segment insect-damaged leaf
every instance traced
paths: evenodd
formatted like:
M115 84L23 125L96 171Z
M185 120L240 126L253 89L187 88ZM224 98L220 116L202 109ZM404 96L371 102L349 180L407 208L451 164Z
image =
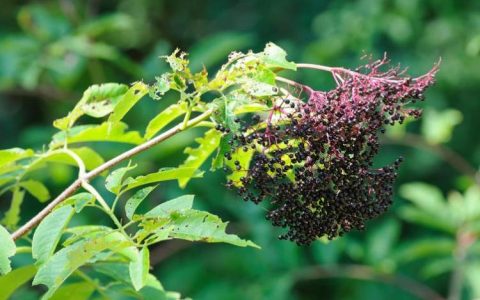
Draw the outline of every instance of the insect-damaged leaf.
M0 275L8 274L11 270L10 260L9 258L15 254L16 250L16 246L14 241L10 234L4 227L0 225Z

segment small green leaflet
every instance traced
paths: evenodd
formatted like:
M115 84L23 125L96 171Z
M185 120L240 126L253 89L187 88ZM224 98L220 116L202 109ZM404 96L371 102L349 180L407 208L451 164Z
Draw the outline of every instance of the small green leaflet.
M145 217L152 218L168 218L173 212L177 212L189 209L191 209L193 205L194 195L184 195L165 202L157 206L145 214Z
M177 180L181 178L199 178L203 176L203 172L199 172L194 168L184 168L180 167L178 168L167 168L161 169L157 172L142 176L139 176L134 178L130 177L125 180L126 187L121 191L123 192L140 186L163 181L173 180Z
M48 190L43 183L33 180L28 180L19 183L19 186L23 188L28 191L31 195L38 199L40 202L44 202L50 199L50 194Z
M135 259L130 262L129 267L129 272L131 281L136 291L138 291L144 287L146 283L149 273L150 261L150 256L149 251L147 247L143 247L140 251L137 251L137 255Z
M0 277L0 287L1 285L0 294L0 300L8 300L13 293L20 287L29 281L35 275L36 269L34 265L30 265L22 267L16 269L4 276Z
M112 112L120 97L127 92L128 88L126 85L114 83L107 83L99 85L92 85L85 91L81 99L70 113L65 117L54 121L53 125L60 130L64 131L73 126L77 119L83 115L86 114L97 118L105 116Z
M275 69L276 68L295 70L297 68L295 63L286 61L286 56L287 54L282 48L271 42L266 44L266 46L263 52L258 54L260 58L264 61L267 67Z
M163 129L166 126L174 120L187 112L187 104L184 100L180 103L171 105L165 109L155 117L151 120L147 126L145 134L145 139L148 140L150 139Z
M43 284L48 287L48 291L41 299L49 299L68 277L77 269L86 263L96 255L103 251L108 250L115 252L119 252L133 246L120 232L113 232L105 235L100 235L87 240L82 240L74 244L68 246L62 249L49 258L39 269L33 281L33 285Z
M1 223L5 225L6 227L11 229L15 228L20 220L20 207L23 201L25 193L25 191L24 191L17 187L18 188L15 188L13 192L11 204L9 210L5 213L4 218L3 218Z
M148 93L149 89L147 85L142 82L136 82L121 98L115 107L114 106L113 113L110 115L109 120L111 122L117 122L121 120L128 112L141 98Z
M15 254L16 250L16 246L14 241L10 234L4 227L0 225L0 275L5 275L11 271L10 259L9 258Z
M26 149L17 148L14 148L10 149L0 150L0 168L2 168L8 164L12 163L18 160L30 157L34 155L34 154L33 150L29 149L25 150Z
M66 205L55 210L46 217L39 225L34 234L32 244L32 255L38 265L45 263L51 256L54 252L56 248L64 229L65 229L74 213L74 209L70 205Z
M163 95L169 90L170 90L170 84L168 76L168 72L159 76L161 77L157 76L155 78L156 81L154 85L150 88L149 95L155 100L160 100Z
M124 122L105 122L99 125L82 125L73 127L67 132L62 131L54 135L50 144L50 148L54 149L63 146L65 142L72 144L86 142L117 142L131 144L140 144L143 140L137 131L126 131L128 127Z
M194 168L195 170L199 169L208 158L218 147L220 143L221 137L221 133L215 129L211 129L205 133L204 137L194 140L200 145L196 148L186 148L184 152L189 155L182 165L180 165L180 168ZM190 179L191 178L186 177L178 180L180 188L184 188L186 186Z
M121 187L122 189L123 178L127 172L135 168L136 166L137 165L130 166L130 162L127 167L123 167L115 170L111 172L108 176L105 181L105 185L108 191L112 192L112 193L116 194L120 193Z
M127 201L125 205L125 213L127 217L127 218L131 220L137 208L142 202L156 187L157 186L151 186L139 190L130 198Z

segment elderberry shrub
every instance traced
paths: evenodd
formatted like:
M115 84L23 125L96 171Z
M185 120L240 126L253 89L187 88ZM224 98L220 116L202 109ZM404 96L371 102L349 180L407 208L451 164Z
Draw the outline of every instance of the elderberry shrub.
M424 91L433 84L436 67L423 76L413 79L402 76L398 69L391 69L386 72L380 72L379 67L386 63L384 59L362 67L362 73L343 69L332 69L332 74L337 82L337 87L329 91L316 91L306 86L301 87L308 97L305 102L295 98L274 99L274 106L265 120L260 120L259 116L254 116L245 130L233 136L231 142L232 150L225 154L226 160L233 160L233 172L241 170L241 163L234 158L237 151L255 151L245 175L237 182L229 181L227 185L236 189L245 201L251 201L257 204L263 201L270 203L266 217L275 226L286 228L286 232L278 237L293 241L300 245L306 245L323 236L332 239L354 229L360 230L365 227L365 222L386 211L392 203L392 188L401 159L397 159L393 164L377 169L372 168L372 162L379 149L379 133L384 133L384 126L403 122L407 116L418 118L421 114L421 110L409 108L405 105L424 99ZM218 126L219 130L231 135L226 127Z

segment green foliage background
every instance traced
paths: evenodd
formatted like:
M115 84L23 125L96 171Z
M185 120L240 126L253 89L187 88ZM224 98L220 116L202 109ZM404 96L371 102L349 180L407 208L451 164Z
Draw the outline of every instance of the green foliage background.
M394 63L410 66L409 71L416 75L426 72L441 56L442 62L437 84L428 92L424 120L389 131L384 150L378 157L378 163L391 162L401 154L406 158L397 181L394 206L386 215L370 223L366 231L353 233L327 244L318 242L309 247L299 247L289 242L277 240L278 231L265 222L263 208L242 201L227 191L223 172L206 173L205 178L191 181L183 192L176 184L164 184L152 194L150 206L185 193L197 194L197 204L231 222L231 230L258 243L262 249L170 241L150 250L155 273L166 288L196 299L387 299L417 299L402 288L381 281L393 273L422 283L447 296L452 270L461 265L455 259L455 235L471 225L474 240L465 258L463 299L480 298L480 243L476 242L478 216L466 217L466 211L474 214L480 205L480 194L472 179L441 159L437 150L441 147L452 149L476 170L480 164L480 84L480 2L463 0L425 1L382 0L340 1L253 1L189 1L185 0L169 1L143 0L129 1L39 1L28 4L5 0L0 11L0 148L23 147L41 148L54 132L51 122L70 110L86 88L93 83L114 82L130 83L142 78L149 83L168 68L157 56L169 54L176 47L189 51L193 70L198 71L204 66L212 70L219 66L231 50L262 49L266 42L272 41L285 48L293 61L356 67L364 53L379 57L386 51ZM186 155L181 152L192 140L193 132L186 132L141 156L147 162L139 166L143 171L181 164ZM76 176L73 169L57 166L42 175L55 195ZM149 102L133 109L127 116L129 123L140 127L158 111L157 103ZM304 70L297 75L314 86L328 88L332 86L329 75ZM370 272L369 280L352 279L352 273L342 274L342 268L360 265ZM14 294L14 299L37 299L40 291L25 288ZM23 223L41 208L41 204L31 200L21 216ZM73 221L83 223L95 220L97 215L83 214ZM105 144L103 151L117 153L119 145ZM3 196L0 200L0 211L5 211L10 200ZM410 140L410 134L421 137L423 144ZM22 264L21 257L13 264Z

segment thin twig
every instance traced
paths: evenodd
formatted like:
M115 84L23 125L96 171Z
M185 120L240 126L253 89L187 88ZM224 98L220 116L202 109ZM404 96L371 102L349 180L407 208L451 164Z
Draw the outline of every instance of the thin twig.
M430 300L444 300L446 299L429 287L421 283L404 276L396 274L392 274L379 272L368 266L360 265L339 265L330 267L313 266L302 270L296 276L297 280L310 280L326 278L348 278L362 280L377 281L386 283L395 286L416 296L421 299Z
M29 232L43 220L54 208L65 200L81 187L83 182L87 182L98 175L116 165L136 155L137 154L149 149L163 141L186 129L194 126L207 118L212 114L213 110L208 110L189 121L186 128L183 128L183 124L180 124L168 130L154 138L127 151L113 158L87 173L83 177L76 180L42 210L25 224L12 234L12 239L17 240Z

